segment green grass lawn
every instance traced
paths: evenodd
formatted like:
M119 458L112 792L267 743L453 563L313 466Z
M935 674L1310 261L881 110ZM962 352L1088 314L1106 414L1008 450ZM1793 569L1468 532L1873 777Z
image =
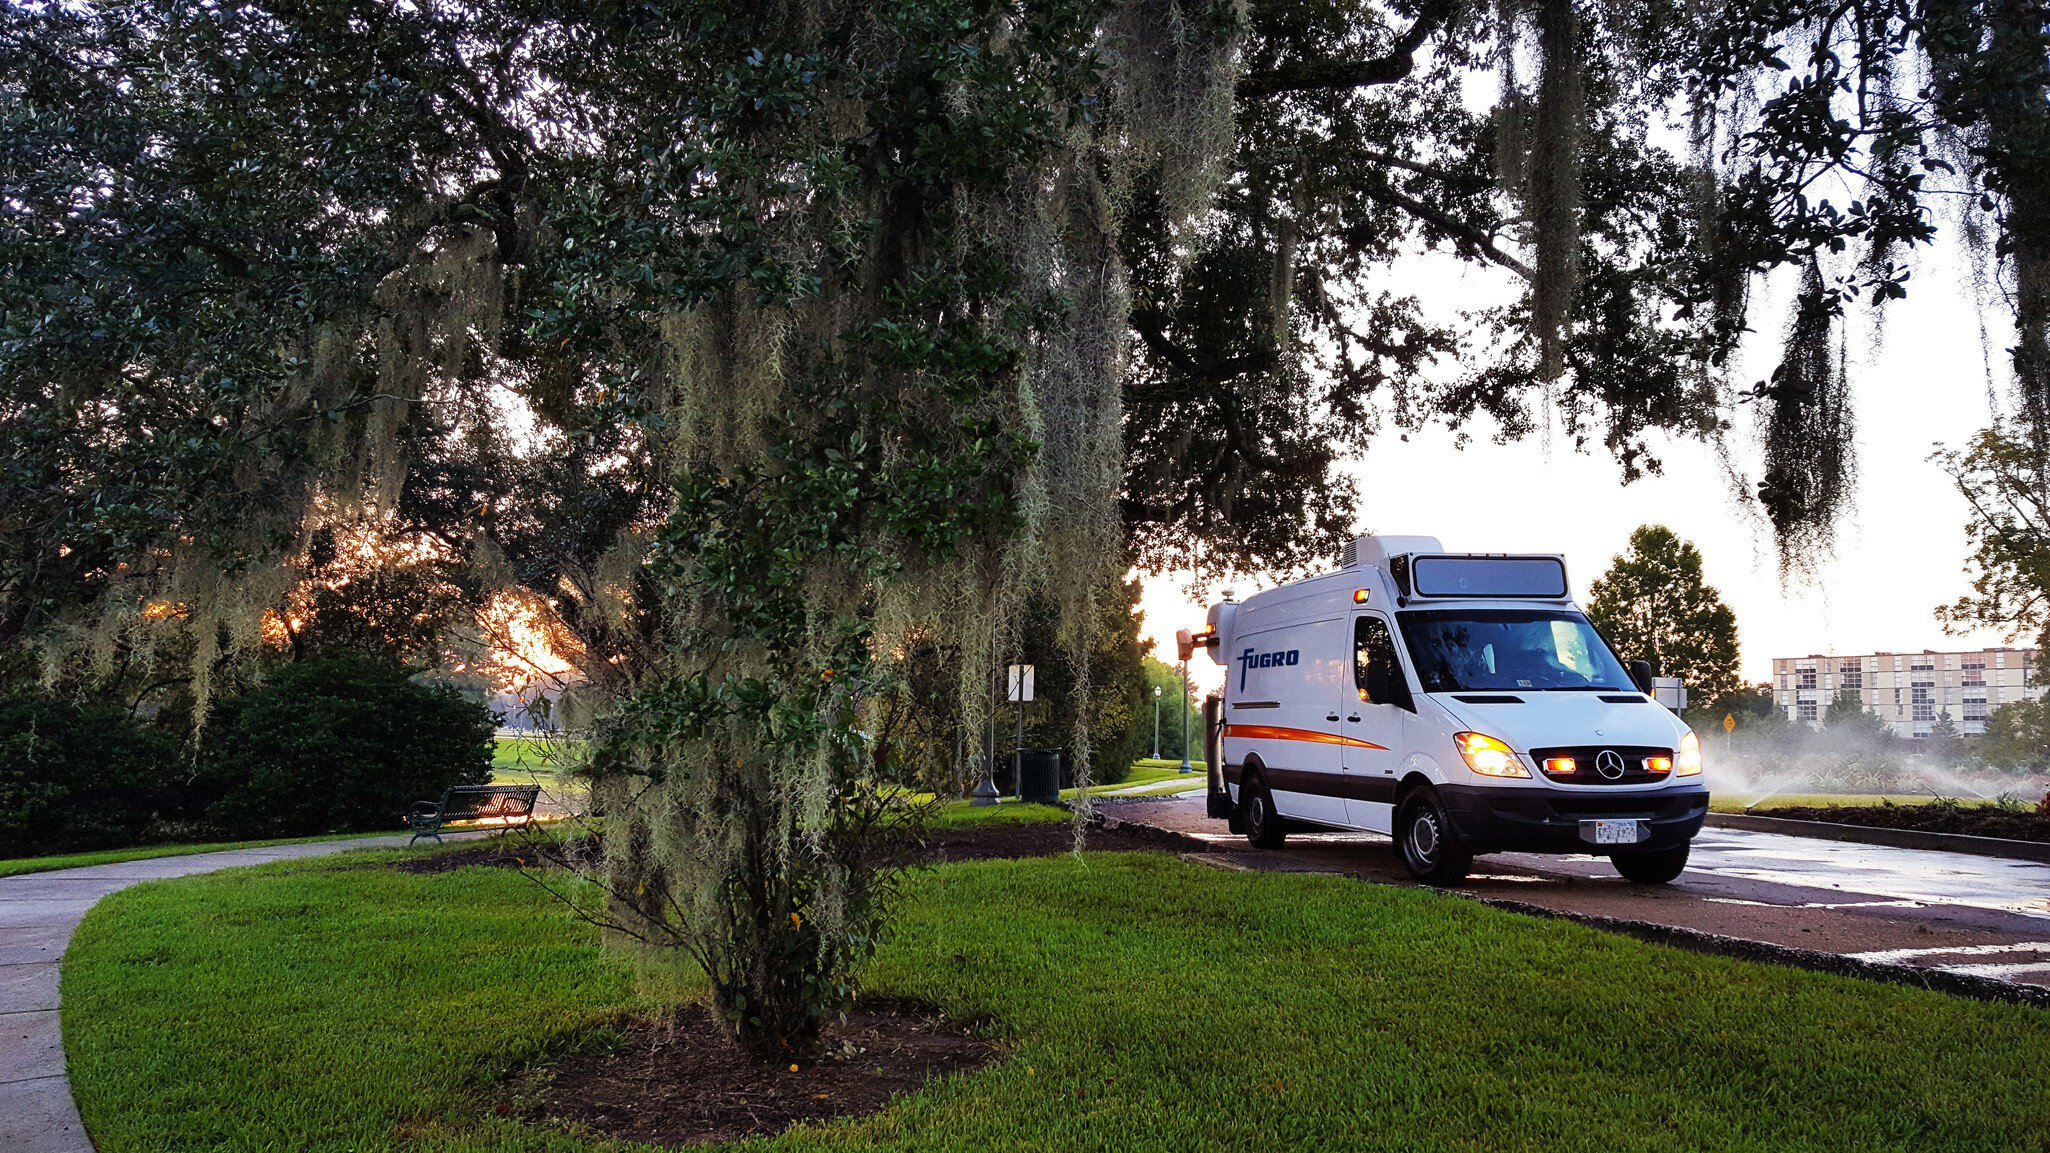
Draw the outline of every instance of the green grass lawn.
M974 807L966 800L952 800L937 803L926 813L926 827L936 831L973 825L1010 826L1065 823L1074 819L1074 814L1067 809L1046 805L1024 803L1008 797L996 806Z
M1094 787L1090 791L1096 795L1114 792L1124 795L1151 795L1168 793L1203 787L1205 780L1205 763L1200 761L1192 762L1192 772L1187 774L1180 772L1178 761L1142 759L1135 762L1127 777L1117 784ZM1077 790L1062 790L1062 797L1072 799ZM1139 786L1159 786L1145 790Z
M60 869L227 850L390 835L404 830L390 830L382 832L346 834L328 834L295 838L214 843L149 845L31 858L0 859L0 877L4 877Z
M516 770L546 774L560 774L568 768L579 746L579 742L559 739L524 737L499 737L494 740L493 770Z
M867 982L874 992L929 1000L986 1025L1011 1054L986 1072L938 1084L871 1117L792 1133L759 1148L809 1149L1990 1150L2042 1149L2050 1090L2050 1013L1685 953L1434 894L1321 876L1217 871L1152 853L955 864L920 874ZM101 1153L153 1150L596 1150L616 1147L530 1126L492 1111L493 1083L515 1064L603 1041L625 1018L657 1007L636 991L629 963L597 949L594 932L516 873L474 868L421 877L378 867L396 854L382 851L141 886L108 897L87 918L64 965L65 1038L75 1092Z

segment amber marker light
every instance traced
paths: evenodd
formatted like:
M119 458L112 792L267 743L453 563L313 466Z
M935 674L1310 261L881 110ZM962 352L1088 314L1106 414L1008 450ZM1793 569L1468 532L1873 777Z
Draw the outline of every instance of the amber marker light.
M1453 737L1464 761L1471 770L1485 776L1508 778L1528 778L1530 774L1507 744L1495 738L1475 732L1460 732Z
M1368 602L1370 595L1370 590L1363 588L1354 590L1353 599L1356 604L1364 604Z
M1681 739L1676 759L1677 765L1676 776L1690 776L1702 774L1701 748L1699 738L1690 729Z
M1672 768L1673 763L1670 757L1654 756L1646 759L1645 764L1646 771L1655 774L1663 774L1669 772Z
M1576 770L1577 766L1575 760L1569 757L1546 758L1543 765L1544 769L1548 774L1559 775L1572 775Z

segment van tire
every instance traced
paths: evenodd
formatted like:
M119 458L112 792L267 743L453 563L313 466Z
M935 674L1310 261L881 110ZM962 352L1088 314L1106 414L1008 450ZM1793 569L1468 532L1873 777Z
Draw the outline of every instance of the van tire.
M1256 849L1272 850L1282 848L1287 834L1286 822L1275 809L1273 799L1262 778L1248 773L1241 786L1240 823L1249 844Z
M1434 789L1426 785L1413 790L1400 803L1394 828L1396 850L1406 870L1417 882L1440 887L1456 885L1465 880L1471 870L1472 854L1460 841L1446 810Z
M1668 883L1676 879L1683 871L1688 860L1691 844L1684 843L1674 848L1637 853L1615 854L1611 856L1612 863L1620 875L1628 882L1639 885L1655 885Z

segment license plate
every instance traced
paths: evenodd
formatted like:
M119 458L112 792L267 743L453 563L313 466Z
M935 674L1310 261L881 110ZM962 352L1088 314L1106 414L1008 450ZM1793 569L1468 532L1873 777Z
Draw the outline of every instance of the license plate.
M1583 823L1583 832L1588 831L1587 826L1592 825L1592 842L1598 845L1623 844L1636 844L1639 839L1639 822L1635 820L1596 820Z

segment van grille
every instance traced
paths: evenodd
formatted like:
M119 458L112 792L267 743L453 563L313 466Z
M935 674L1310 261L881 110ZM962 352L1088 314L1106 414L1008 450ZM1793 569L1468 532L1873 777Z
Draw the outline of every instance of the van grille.
M1553 810L1562 819L1573 820L1607 817L1633 816L1645 819L1665 819L1684 816L1701 794L1689 792L1676 795L1661 791L1625 795L1575 794L1560 796L1549 801Z
M1665 758L1669 766L1674 754L1672 749L1652 746L1608 746L1593 745L1533 749L1530 754L1550 780L1564 784L1602 786L1638 785L1663 781L1671 778L1671 770L1652 771L1646 762L1655 757ZM1571 760L1575 766L1571 772L1554 771L1549 764L1559 760ZM1620 770L1612 774L1602 772L1600 767L1605 759L1613 768L1620 763Z

